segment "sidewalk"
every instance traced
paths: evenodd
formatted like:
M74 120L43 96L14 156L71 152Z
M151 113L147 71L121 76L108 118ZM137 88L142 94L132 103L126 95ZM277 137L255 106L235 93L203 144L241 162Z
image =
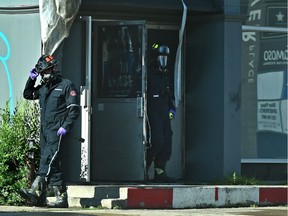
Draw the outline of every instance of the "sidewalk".
M265 207L231 208L215 208L187 209L126 209L99 209L93 208L89 209L77 208L61 209L29 207L21 206L0 206L0 216L164 216L205 216L245 216L249 215L258 216L287 216L287 207Z
M287 205L287 196L288 186L222 186L177 185L131 185L131 186L104 185L92 186L74 185L68 187L69 207L83 207L100 206L110 209L114 208L131 209L174 209L197 208L222 207L258 206Z

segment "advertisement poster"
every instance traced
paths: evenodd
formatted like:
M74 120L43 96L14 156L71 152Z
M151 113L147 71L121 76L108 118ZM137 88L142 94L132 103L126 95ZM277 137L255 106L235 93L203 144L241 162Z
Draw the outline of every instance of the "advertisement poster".
M287 33L272 31L262 31L257 29L257 27L268 27L287 28L287 1L255 1L249 0L247 19L245 25L251 26L255 26L255 30L243 31L242 38L243 43L242 58L242 115L241 119L242 139L242 158L287 158L287 62L288 58L287 39Z

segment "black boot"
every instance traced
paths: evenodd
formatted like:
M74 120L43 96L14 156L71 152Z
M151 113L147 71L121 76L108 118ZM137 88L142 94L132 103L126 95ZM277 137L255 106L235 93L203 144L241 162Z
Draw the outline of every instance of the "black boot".
M168 176L167 177L166 168L166 161L156 160L155 163L154 180L154 182L161 183L171 183L175 182L175 179Z
M66 187L64 191L63 188L64 187L58 186L53 186L54 191L55 193L56 201L54 202L48 202L47 205L48 207L55 208L68 208L68 198L66 189Z
M21 189L20 192L21 197L28 201L31 204L35 206L46 206L46 185L45 178L40 176L37 176L29 189Z

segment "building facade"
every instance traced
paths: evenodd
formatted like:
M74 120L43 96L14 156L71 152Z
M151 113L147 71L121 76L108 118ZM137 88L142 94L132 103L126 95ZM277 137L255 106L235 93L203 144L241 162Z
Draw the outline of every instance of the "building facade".
M69 36L55 54L61 61L61 71L78 86L81 97L82 115L73 130L74 136L86 138L84 144L72 138L64 146L67 156L64 164L67 180L72 183L89 182L100 182L145 181L145 153L149 143L149 131L147 127L146 81L148 54L148 47L159 41L167 44L171 49L169 70L174 78L174 86L177 103L177 117L172 121L173 133L173 150L172 157L168 164L168 173L180 181L200 183L220 180L235 173L267 180L287 180L287 3L281 0L277 1L234 0L230 1L211 0L199 1L150 1L82 0L78 15L73 24ZM41 52L40 25L38 1L28 0L24 2L0 3L0 48L1 71L7 79L2 80L5 93L1 96L1 106L10 98L16 99L20 96L30 69L36 62Z

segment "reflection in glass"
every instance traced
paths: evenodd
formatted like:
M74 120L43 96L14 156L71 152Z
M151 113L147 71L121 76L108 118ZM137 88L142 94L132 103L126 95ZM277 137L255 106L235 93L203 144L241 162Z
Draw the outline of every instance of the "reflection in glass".
M242 67L241 100L241 136L242 158L263 159L283 159L287 158L287 62L288 58L287 41L287 34L275 31L261 31L256 27L268 27L287 28L287 15L287 2L280 0L276 2L270 1L254 1L250 0L248 3L247 19L245 25L251 27L255 26L255 30L243 31L242 38L243 43L242 52Z
M99 68L101 72L98 78L98 89L99 97L113 98L134 97L141 93L141 59L142 55L141 44L141 28L137 26L106 26L100 28L99 41L100 41L99 48L99 55L100 61Z

